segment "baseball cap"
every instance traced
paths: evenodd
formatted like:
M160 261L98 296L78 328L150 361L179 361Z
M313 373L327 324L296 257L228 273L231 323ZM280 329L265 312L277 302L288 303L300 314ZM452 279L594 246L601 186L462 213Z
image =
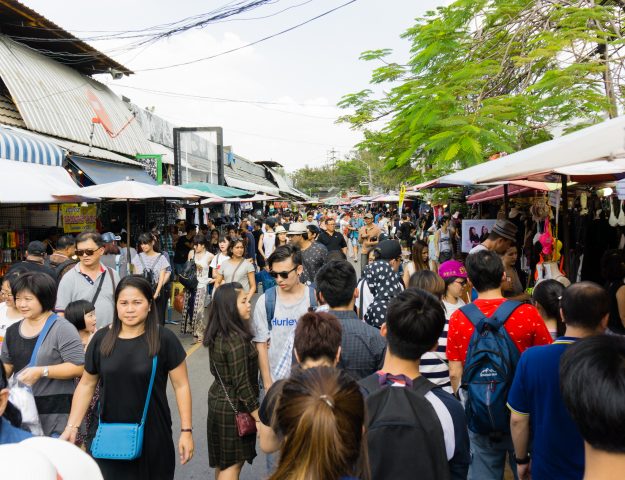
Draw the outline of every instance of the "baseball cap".
M503 238L513 241L516 241L517 227L516 225L509 221L501 219L498 219L492 228L492 232L498 235Z
M399 242L395 240L384 240L378 244L375 248L376 251L379 252L379 259L388 260L395 259L401 256L402 252L401 247Z
M102 234L102 240L106 243L110 243L114 241L118 241L121 240L121 237L112 233L113 232L107 232Z
M37 256L41 256L45 255L46 251L46 246L40 241L33 241L28 244L27 251L29 255Z
M449 260L440 264L438 271L439 275L444 279L454 277L467 278L467 273L465 267L463 263L455 260Z
M287 235L302 235L307 233L308 231L304 223L300 222L295 222L290 224L289 229L287 233Z
M364 214L364 218L374 218L373 214L370 212L368 212Z

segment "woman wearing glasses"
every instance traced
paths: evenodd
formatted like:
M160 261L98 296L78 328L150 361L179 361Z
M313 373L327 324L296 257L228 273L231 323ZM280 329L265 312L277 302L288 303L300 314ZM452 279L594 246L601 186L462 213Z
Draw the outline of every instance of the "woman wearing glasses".
M13 297L11 283L15 282L19 275L18 273L7 274L1 281L0 299L4 301L0 305L0 352L4 337L9 326L22 320L23 316L16 307Z
M195 235L193 239L193 248L188 255L188 260L193 260L196 268L196 275L198 282L197 288L194 290L185 289L184 305L183 310L183 321L181 325L181 333L192 333L198 343L201 342L205 329L204 312L208 297L208 287L211 282L209 267L214 257L214 255L208 251L208 239L203 235Z
M215 285L215 289L219 288L220 284L237 282L241 284L243 290L246 294L249 302L256 291L255 270L254 265L249 261L244 258L245 250L245 244L243 239L239 238L235 238L230 241L227 252L229 259L224 262L217 274Z

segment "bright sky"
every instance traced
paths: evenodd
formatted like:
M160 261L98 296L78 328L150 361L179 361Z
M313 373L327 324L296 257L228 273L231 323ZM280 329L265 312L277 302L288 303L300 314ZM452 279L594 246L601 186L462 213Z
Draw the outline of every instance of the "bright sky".
M342 4L348 0L276 0L271 4L234 18L260 18L293 7L271 18L227 21L184 33L157 43L148 48L109 54L137 74L115 81L108 75L97 78L141 107L155 107L155 113L181 126L224 126L224 144L233 146L235 152L251 160L272 160L282 163L289 172L306 165L319 166L328 160L329 150L336 149L339 159L360 140L360 134L333 122L343 112L334 106L342 96L368 87L371 70L380 65L358 60L360 52L371 49L392 48L395 52L393 60L404 63L408 57L409 44L398 36L414 23L414 18L444 2L440 0L360 0L326 16L278 37L224 56L182 67L152 71L140 71L208 56L246 44L298 24ZM110 0L106 2L22 0L22 2L79 37L94 35L93 31L133 30L171 22L223 6L227 1L177 0ZM280 103L273 105L209 101L193 98L179 98L128 88L122 86L211 97ZM128 41L89 42L105 53Z

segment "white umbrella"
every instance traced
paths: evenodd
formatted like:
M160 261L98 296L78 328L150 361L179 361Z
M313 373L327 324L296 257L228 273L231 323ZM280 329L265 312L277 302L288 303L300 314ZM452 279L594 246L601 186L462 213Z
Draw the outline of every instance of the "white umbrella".
M621 116L614 119L608 120L601 123L503 157L490 161L439 178L440 183L449 183L459 185L470 185L508 179L520 179L530 177L535 174L553 171L587 162L602 161L610 162L615 159L625 157L625 116Z

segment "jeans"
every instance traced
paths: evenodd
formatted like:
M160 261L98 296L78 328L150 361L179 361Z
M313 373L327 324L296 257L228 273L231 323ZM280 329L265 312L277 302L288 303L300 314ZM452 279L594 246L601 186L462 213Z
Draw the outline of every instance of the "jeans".
M278 465L279 452L275 452L277 453L266 454L266 470L267 478L271 476L275 471ZM259 404L263 404L262 403L266 394L264 387L261 379L259 387Z
M503 480L505 467L506 455L508 453L510 466L514 476L515 480L518 480L515 458L513 443L510 434L504 435L500 441L492 441L488 435L479 434L469 431L472 459L469 469L468 480Z

